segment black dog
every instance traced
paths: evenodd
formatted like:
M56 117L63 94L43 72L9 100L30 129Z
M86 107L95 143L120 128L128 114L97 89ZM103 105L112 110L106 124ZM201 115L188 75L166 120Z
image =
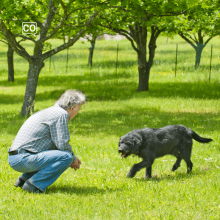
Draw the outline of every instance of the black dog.
M181 125L171 125L158 129L144 128L144 129L132 131L121 137L119 143L119 148L118 152L121 153L121 157L127 157L132 154L138 155L139 157L143 158L143 161L139 163L134 165L128 173L126 177L134 177L136 173L142 168L146 168L146 178L151 178L151 173L152 165L155 159L163 156L168 154L173 155L177 158L176 162L173 166L172 171L175 171L180 165L182 159L186 162L187 166L187 171L188 173L192 170L193 164L190 159L191 155L192 145L192 139L202 143L207 143L213 140L211 139L201 137L192 130Z

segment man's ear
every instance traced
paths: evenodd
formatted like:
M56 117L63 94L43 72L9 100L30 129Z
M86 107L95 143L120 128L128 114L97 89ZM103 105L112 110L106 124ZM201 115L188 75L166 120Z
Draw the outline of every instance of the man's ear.
M74 104L71 108L72 112L74 110L76 106Z

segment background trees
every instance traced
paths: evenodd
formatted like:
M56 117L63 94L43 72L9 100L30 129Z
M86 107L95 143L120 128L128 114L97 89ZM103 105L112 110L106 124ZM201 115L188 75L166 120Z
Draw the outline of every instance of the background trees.
M133 48L136 52L138 61L139 82L138 86L137 91L149 91L149 80L150 70L153 64L154 56L155 56L156 42L157 39L162 32L166 30L167 22L167 17L171 17L179 15L186 13L187 7L186 1L174 1L176 0L168 1L164 1L158 0L152 1L148 0L134 1L122 1L121 4L116 5L112 11L99 16L102 21L100 25L108 28L126 37L130 41ZM147 55L147 44L148 46L148 58ZM147 39L150 34L150 40Z
M199 66L202 50L212 37L219 33L217 26L219 26L219 12L217 8L218 0L204 1L200 2L199 0L192 1L186 0L141 0L137 1L133 0L109 0L105 1L101 0L34 0L36 1L28 0L24 1L20 0L14 1L3 0L0 7L0 30L6 43L9 45L9 58L8 63L11 63L13 51L24 58L29 62L29 67L25 94L21 114L23 116L28 114L34 110L34 103L38 80L38 77L46 59L59 52L71 46L82 36L90 36L91 45L89 59L89 64L92 65L92 57L97 35L106 31L106 29L125 36L130 42L132 47L137 55L138 65L139 81L137 91L148 91L150 71L154 60L157 40L161 33L166 31L166 33L174 32L179 34L185 40L196 50L196 57L195 67ZM28 35L22 34L22 22L34 22L38 25L36 35L30 34ZM48 41L52 38L63 38L68 35L68 41L55 48L51 48ZM25 40L33 42L33 54L29 53L21 43ZM188 33L192 30L192 34Z
M216 36L220 33L218 25L219 21L219 12L218 1L212 0L201 4L197 4L190 8L185 15L177 16L174 22L175 28L177 33L188 43L192 46L196 53L195 60L195 69L199 67L201 58L201 55L204 48L212 38Z
M93 21L100 11L99 6L103 2L95 1L77 1L71 0L67 1L57 0L48 0L24 1L14 1L9 5L7 0L3 0L1 7L0 28L4 36L4 37L13 50L29 62L29 67L26 88L24 100L22 108L21 115L25 116L34 110L34 103L36 90L38 81L38 77L42 68L44 67L44 61L51 56L73 45L85 32L89 25L91 25ZM67 42L59 46L48 51L43 51L47 45L47 41L53 37L57 36L65 29L66 33L70 30L75 30L75 33L70 36ZM21 34L22 27L22 22L28 22L36 22L38 27L36 35L25 35ZM24 40L28 40L33 42L33 54L29 54L23 46L19 44L16 37L19 37ZM18 32L19 25L21 28L20 32ZM10 23L16 24L11 26Z
M0 31L0 42L4 42L2 43L7 44L8 48L7 55L8 71L8 81L14 82L14 64L13 60L14 52L12 48L4 38L3 34Z

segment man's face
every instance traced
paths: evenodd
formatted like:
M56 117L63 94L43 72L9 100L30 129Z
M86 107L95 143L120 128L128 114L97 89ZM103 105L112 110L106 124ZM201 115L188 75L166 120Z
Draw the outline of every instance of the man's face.
M73 106L69 109L68 110L69 116L70 114L69 121L70 121L77 115L79 110L80 110L81 106L81 102L77 107L75 106Z

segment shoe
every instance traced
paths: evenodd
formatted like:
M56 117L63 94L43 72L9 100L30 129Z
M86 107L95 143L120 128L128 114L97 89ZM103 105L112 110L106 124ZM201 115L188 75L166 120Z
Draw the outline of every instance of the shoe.
M14 185L16 187L23 187L23 186L25 182L20 176L16 181Z
M27 180L24 184L22 188L23 190L33 193L44 193L42 191L33 185Z

